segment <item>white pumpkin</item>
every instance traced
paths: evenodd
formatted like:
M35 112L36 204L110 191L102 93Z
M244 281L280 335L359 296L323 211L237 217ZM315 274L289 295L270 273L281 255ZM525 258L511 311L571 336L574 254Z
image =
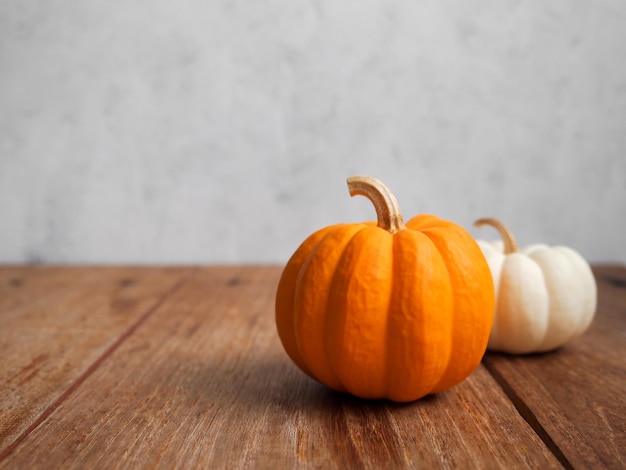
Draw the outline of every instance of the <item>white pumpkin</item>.
M494 325L488 343L489 350L518 354L548 351L559 347L582 334L591 324L596 310L597 290L595 280L589 265L577 251L561 246L551 247L541 244L531 245L522 250L518 250L514 237L505 225L494 219L479 219L474 225L493 225L501 234L503 240L491 243L477 240L491 269L496 295Z

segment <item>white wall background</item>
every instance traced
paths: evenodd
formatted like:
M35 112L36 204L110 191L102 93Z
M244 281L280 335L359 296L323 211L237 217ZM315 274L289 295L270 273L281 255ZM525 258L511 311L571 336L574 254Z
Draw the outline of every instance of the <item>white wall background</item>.
M358 173L380 177L397 195L406 217L425 211L458 222L479 238L495 238L494 230L472 228L472 221L481 216L498 216L513 228L521 245L539 241L572 246L591 261L626 261L626 2L619 0L560 0L547 2L511 0L271 0L256 2L245 0L41 1L4 0L0 7L0 262L93 263L284 262L309 233L328 224L374 218L374 211L364 198L349 198L344 178Z

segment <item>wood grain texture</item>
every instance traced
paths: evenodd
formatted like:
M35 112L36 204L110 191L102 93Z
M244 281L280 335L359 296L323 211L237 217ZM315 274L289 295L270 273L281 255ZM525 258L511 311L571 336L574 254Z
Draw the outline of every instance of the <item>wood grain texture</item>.
M448 391L410 404L400 405L382 401L365 401L331 391L305 376L287 358L275 332L273 309L274 293L280 271L278 267L232 267L196 268L180 288L166 297L147 319L132 331L85 379L0 462L3 468L109 468L458 468L560 468L558 460L520 414L487 370L481 366L467 381ZM81 320L76 319L67 326L80 331ZM95 270L95 278L117 278ZM77 284L72 290L88 292ZM161 286L162 297L170 286ZM66 385L56 384L58 394ZM51 318L63 314L51 311Z
M553 353L518 357L489 353L471 378L449 391L404 406L384 401L365 401L331 391L302 374L285 355L275 332L273 311L274 293L281 268L265 266L194 268L132 268L0 267L0 468L10 468L450 468L624 468L626 443L626 348L626 269L620 266L594 267L599 289L598 315L587 334Z
M182 277L182 269L112 268L19 267L2 267L0 271L0 391L0 454L15 443L42 415L46 413L107 350L115 341L147 312Z
M483 363L505 389L522 414L544 438L565 465L577 468L626 468L626 269L620 266L593 267L598 287L598 310L592 326L584 335L556 351L550 353L516 357L491 353L484 358Z

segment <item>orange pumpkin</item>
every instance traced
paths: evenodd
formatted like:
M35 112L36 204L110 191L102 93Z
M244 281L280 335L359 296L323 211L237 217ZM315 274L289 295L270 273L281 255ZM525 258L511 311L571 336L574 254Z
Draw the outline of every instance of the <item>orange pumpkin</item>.
M384 398L400 402L412 401L429 394L445 390L461 382L478 366L485 351L494 316L494 288L489 268L481 251L471 236L460 226L431 215L420 215L404 223L395 196L379 181L370 177L348 178L350 195L365 195L375 205L378 222L333 225L315 232L304 241L287 263L279 282L276 298L276 319L278 334L289 357L307 374L333 389L369 399Z

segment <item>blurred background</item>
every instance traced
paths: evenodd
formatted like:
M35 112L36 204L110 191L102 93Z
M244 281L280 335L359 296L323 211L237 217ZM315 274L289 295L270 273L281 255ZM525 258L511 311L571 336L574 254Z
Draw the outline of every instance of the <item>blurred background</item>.
M0 263L284 263L308 234L328 224L374 219L374 209L365 198L349 198L345 178L359 173L379 177L396 193L406 219L419 213L433 213L463 225L477 238L495 239L494 229L471 227L475 218L494 215L509 225L521 246L536 242L569 245L591 261L626 261L626 3L617 0L536 2L504 0L269 0L262 2L235 0L124 1L4 0L0 9Z

